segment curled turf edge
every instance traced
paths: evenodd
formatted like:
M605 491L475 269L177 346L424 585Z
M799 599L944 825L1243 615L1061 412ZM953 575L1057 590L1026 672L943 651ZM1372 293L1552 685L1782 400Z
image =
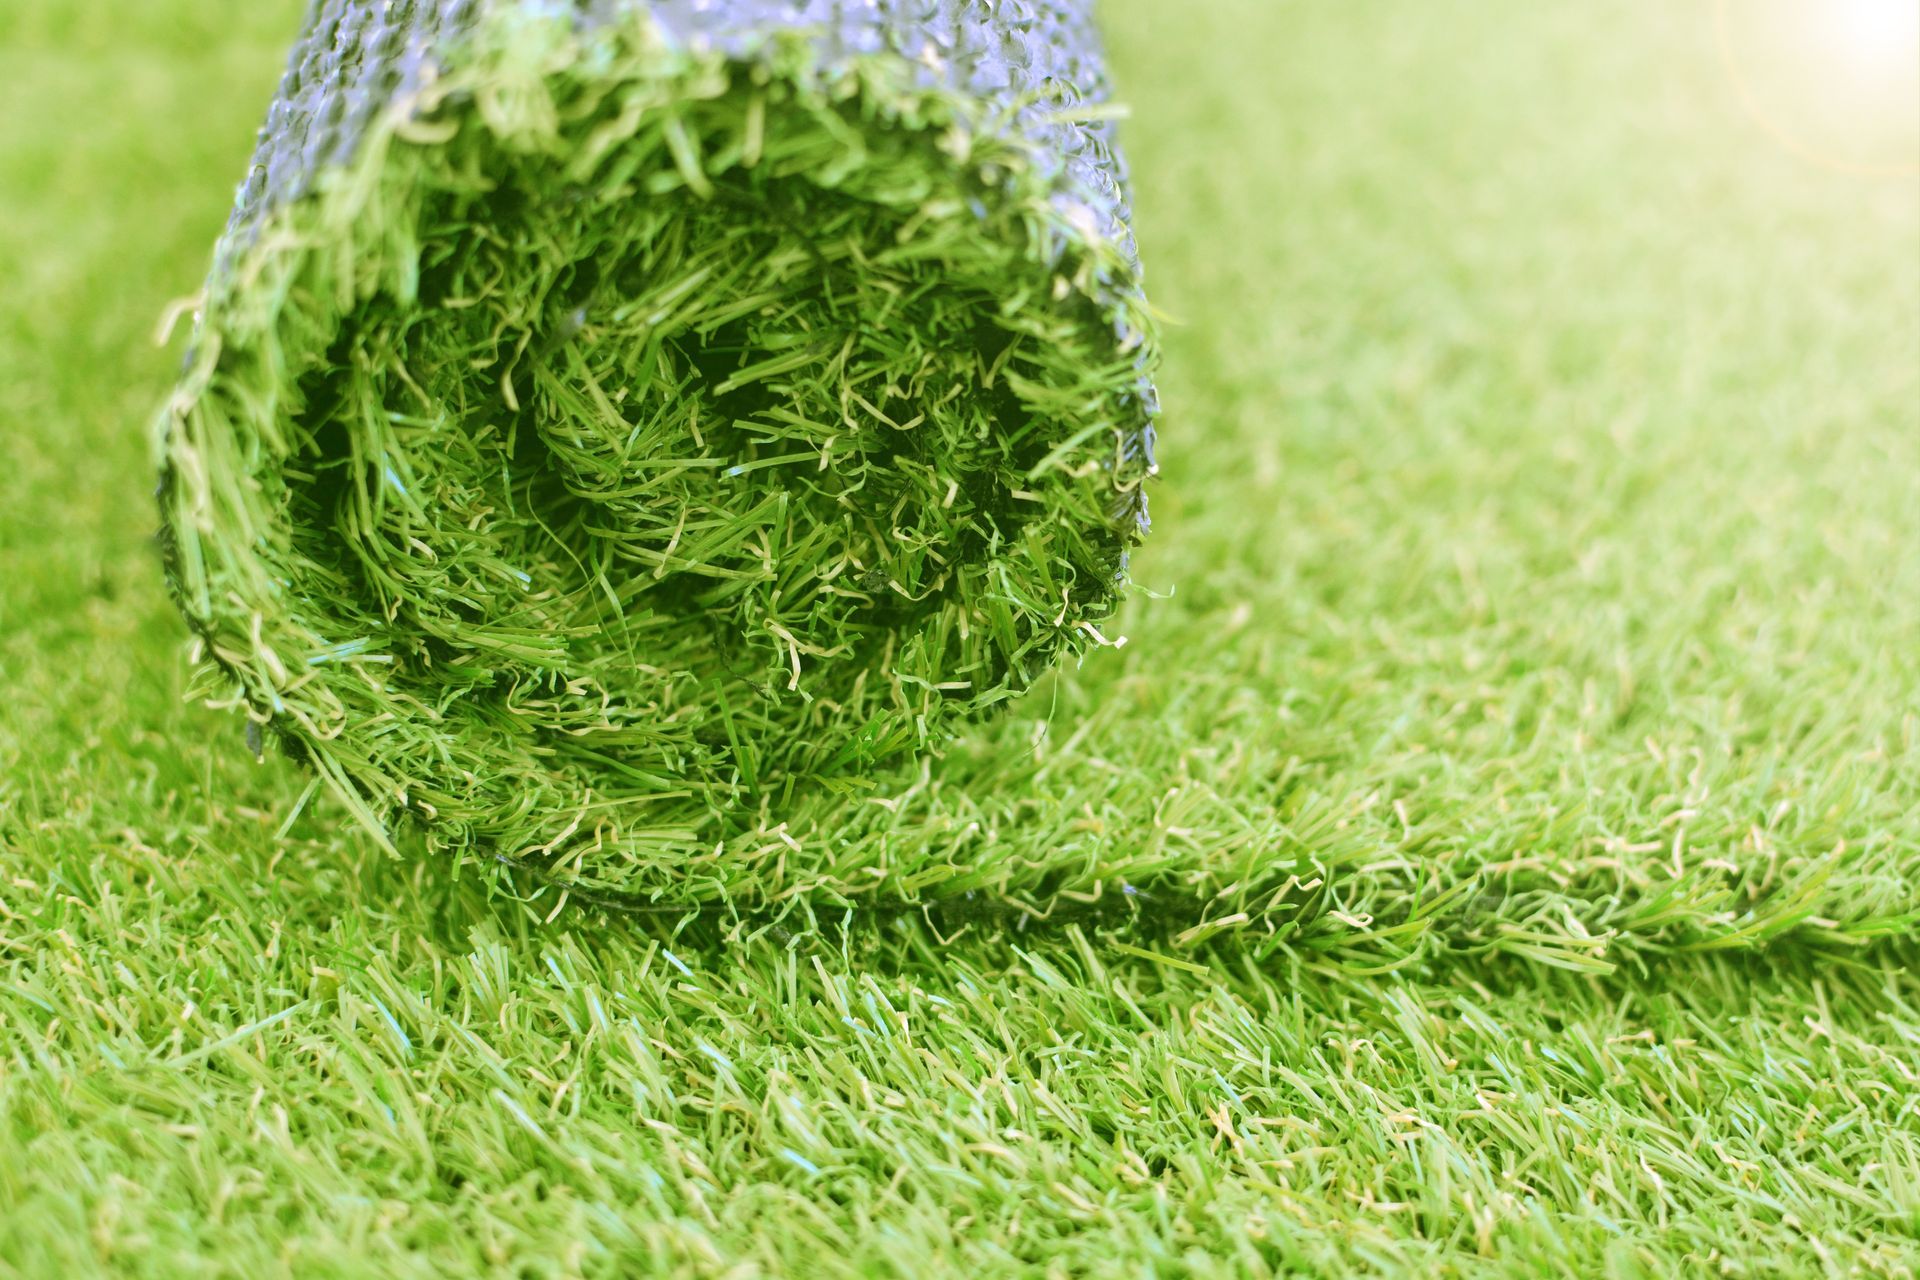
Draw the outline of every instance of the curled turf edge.
M681 867L726 860L729 841L763 842L785 809L859 781L1019 692L1060 656L1100 642L1143 520L1139 489L1150 471L1150 330L1130 261L1024 126L1034 101L983 98L929 80L895 53L824 61L810 41L776 32L743 57L678 42L640 20L588 29L560 18L511 12L470 32L425 84L379 113L354 151L228 244L210 281L187 371L160 424L169 574L221 692L289 742L378 838L416 818L429 848L503 858L591 888L687 897ZM791 878L781 863L716 876L731 899L777 897Z

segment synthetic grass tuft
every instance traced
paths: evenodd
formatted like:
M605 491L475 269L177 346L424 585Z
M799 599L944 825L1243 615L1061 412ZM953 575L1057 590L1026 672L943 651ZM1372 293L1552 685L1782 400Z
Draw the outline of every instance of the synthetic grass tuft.
M865 17L777 18L786 6L600 6L367 6L323 5L297 52L209 283L188 368L162 419L161 444L170 574L223 695L288 742L379 838L414 818L430 848L496 857L592 888L667 893L688 861L775 829L796 804L841 792L1021 692L1061 656L1101 642L1145 518L1141 487L1151 470L1151 344L1085 12L1072 5L1017 22L884 7ZM732 876L729 899L769 899L784 885L779 863Z

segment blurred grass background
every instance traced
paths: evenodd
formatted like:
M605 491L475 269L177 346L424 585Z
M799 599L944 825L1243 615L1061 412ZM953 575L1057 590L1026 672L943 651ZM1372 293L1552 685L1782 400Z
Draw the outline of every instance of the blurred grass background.
M1276 950L1047 930L939 944L908 926L714 948L575 912L542 924L433 868L383 860L287 761L252 762L236 722L183 701L185 639L158 574L145 425L179 355L152 338L167 302L195 290L298 16L295 2L12 0L0 22L0 950L0 1274L406 1275L499 1265L520 1274L810 1271L1222 1274L1300 1269L1910 1274L1920 1254L1920 987L1909 971L1920 878L1920 119L1901 61L1786 4L1105 3L1151 289L1168 315L1164 471L1123 650L1097 653L932 769L934 816L991 802L1009 842L1085 840L1091 853L1171 842L1339 871L1316 928ZM1412 944L1368 904L1465 884L1475 897Z

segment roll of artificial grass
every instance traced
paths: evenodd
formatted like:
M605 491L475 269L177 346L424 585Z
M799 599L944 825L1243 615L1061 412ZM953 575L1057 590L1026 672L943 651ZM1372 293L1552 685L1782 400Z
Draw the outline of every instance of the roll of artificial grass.
M169 576L214 671L255 722L277 732L381 839L416 826L429 849L478 854L600 889L666 893L689 858L725 863L731 843L779 829L783 807L844 791L1017 695L1064 655L1096 643L1125 586L1127 551L1146 527L1142 485L1152 469L1152 343L1086 0L656 0L321 0L295 50L209 277L186 370L159 428ZM718 875L739 896L778 894L775 872Z

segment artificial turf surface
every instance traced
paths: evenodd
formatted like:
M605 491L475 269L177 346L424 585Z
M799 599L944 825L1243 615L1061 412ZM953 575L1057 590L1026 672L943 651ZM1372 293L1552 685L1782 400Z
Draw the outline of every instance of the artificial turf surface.
M0 14L0 706L0 1274L424 1275L494 1266L520 1273L1221 1274L1303 1270L1905 1275L1920 1259L1920 682L1920 189L1808 163L1758 125L1721 68L1710 7L1479 5L1106 4L1150 282L1167 324L1165 469L1123 634L927 764L900 765L847 805L844 848L778 848L797 890L851 901L843 929L610 915L550 896L519 904L476 868L387 857L289 760L253 761L236 720L186 699L185 633L160 581L145 425L180 356L149 341L166 300L196 288L298 6L26 0ZM1012 893L1040 870L1058 887L1183 881L1183 893L1025 921ZM862 910L856 876L897 899L908 864L1000 906L936 919ZM1911 156L1914 128L1896 112L1874 155Z

